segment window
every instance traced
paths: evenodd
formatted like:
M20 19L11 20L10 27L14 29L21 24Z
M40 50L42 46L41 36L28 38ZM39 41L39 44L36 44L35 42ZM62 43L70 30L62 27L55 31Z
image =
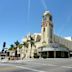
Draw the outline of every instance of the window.
M43 20L46 20L46 16L45 17L44 15Z
M43 32L45 32L45 28L43 28Z
M50 16L49 20L52 21L52 16Z

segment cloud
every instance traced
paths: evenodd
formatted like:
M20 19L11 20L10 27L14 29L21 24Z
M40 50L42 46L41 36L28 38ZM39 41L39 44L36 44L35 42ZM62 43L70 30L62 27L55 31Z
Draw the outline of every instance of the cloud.
M42 3L45 10L47 10L47 6L45 2L45 0L41 0Z

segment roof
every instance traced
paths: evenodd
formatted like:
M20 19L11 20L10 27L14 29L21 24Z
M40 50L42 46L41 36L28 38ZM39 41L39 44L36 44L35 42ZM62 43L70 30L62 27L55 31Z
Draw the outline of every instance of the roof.
M43 14L44 16L49 14L50 15L51 15L50 11L45 11Z

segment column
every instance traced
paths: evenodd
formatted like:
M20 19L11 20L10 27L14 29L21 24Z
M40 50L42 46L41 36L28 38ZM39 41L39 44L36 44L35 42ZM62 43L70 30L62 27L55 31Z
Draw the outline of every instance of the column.
M54 51L54 58L56 58L56 51Z
M70 52L68 52L68 57L70 57Z
M61 53L61 57L65 58L64 57L64 52L62 51Z
M47 59L49 56L49 52L47 52Z

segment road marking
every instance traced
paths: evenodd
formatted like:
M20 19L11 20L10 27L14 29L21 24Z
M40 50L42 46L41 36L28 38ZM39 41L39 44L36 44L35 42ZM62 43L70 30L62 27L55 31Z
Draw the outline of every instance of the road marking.
M51 64L47 64L39 63L35 62L37 63L29 62L27 63L30 63L42 65L53 66L59 66L57 65Z
M26 69L38 72L45 72L47 71L43 71L30 68L21 66L16 66L16 67L24 69Z
M60 67L67 68L72 68L72 67L68 66L62 66Z
M45 72L47 71L43 71L30 68L21 66L19 66L11 64L2 64L5 65L10 66L14 66L18 68L30 70L38 72Z

